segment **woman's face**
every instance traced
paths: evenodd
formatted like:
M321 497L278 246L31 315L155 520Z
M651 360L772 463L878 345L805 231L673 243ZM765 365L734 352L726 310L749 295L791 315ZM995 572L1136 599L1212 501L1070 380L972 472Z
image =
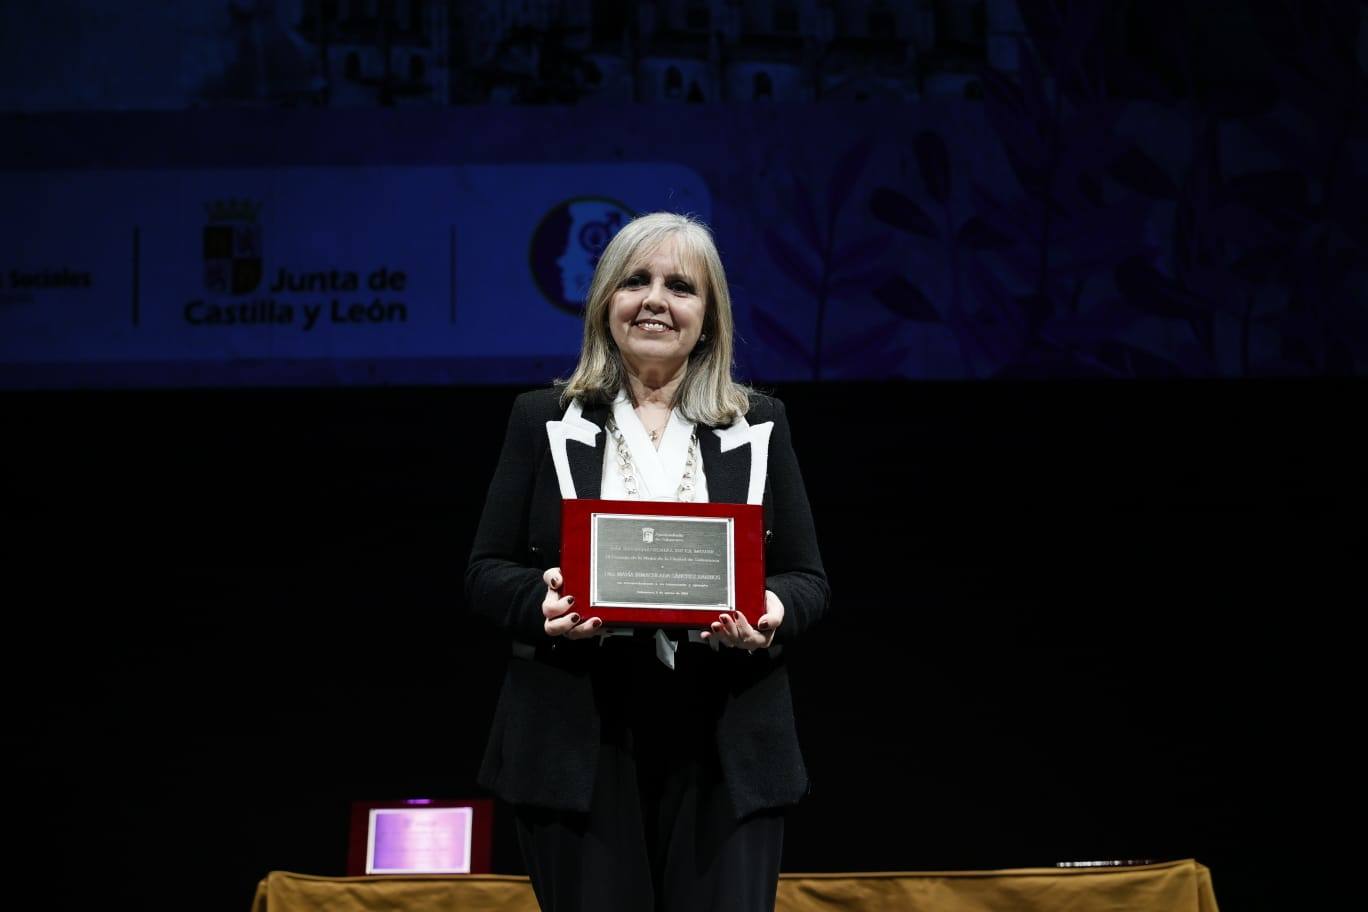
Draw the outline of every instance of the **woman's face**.
M705 303L702 297L703 272L687 257L682 256L677 236L670 236L654 249L639 255L612 296L608 313L610 332L629 368L635 373L661 370L670 377L682 368L699 339L705 317Z

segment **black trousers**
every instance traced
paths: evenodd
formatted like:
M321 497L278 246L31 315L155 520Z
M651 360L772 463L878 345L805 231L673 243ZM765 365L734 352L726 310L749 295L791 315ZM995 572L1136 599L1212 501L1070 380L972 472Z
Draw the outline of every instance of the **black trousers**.
M684 643L678 650L674 672L658 662L650 637L605 639L593 676L602 726L600 753L590 811L578 813L526 807L515 808L520 848L543 912L691 912L769 912L773 909L782 852L784 818L781 810L765 811L737 820L725 787L717 757L715 723L726 690L719 657L706 645Z

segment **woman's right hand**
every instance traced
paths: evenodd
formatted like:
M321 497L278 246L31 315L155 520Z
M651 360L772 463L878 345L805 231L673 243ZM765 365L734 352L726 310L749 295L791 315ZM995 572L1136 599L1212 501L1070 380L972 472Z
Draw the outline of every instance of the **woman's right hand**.
M545 619L544 628L547 635L555 637L563 636L569 639L582 639L595 635L602 624L601 618L582 619L578 613L571 611L575 600L573 596L562 597L560 591L564 583L558 566L544 571L543 579L547 586L547 593L543 602L542 608Z

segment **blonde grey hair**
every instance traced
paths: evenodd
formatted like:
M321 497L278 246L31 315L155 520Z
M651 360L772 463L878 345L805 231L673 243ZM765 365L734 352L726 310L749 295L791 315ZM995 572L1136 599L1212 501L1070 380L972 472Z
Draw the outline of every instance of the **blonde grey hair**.
M709 426L726 426L748 411L748 389L733 379L733 316L725 273L709 228L700 221L688 216L663 211L639 216L622 228L606 246L597 264L588 292L582 349L577 367L562 387L562 404L578 399L583 404L611 402L624 388L630 397L625 365L608 326L612 296L634 267L669 237L678 238L680 257L689 269L702 269L700 293L704 304L703 335L690 353L684 377L676 391L674 405L685 419Z

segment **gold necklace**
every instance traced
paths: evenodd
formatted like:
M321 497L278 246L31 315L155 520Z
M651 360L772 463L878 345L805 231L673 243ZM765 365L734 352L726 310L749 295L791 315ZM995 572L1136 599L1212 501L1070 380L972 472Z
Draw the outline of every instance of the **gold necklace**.
M668 425L670 420L670 413L667 413L665 420L659 428L653 430L646 427L643 420L642 424L644 430L645 429L651 442L655 444L659 439Z

